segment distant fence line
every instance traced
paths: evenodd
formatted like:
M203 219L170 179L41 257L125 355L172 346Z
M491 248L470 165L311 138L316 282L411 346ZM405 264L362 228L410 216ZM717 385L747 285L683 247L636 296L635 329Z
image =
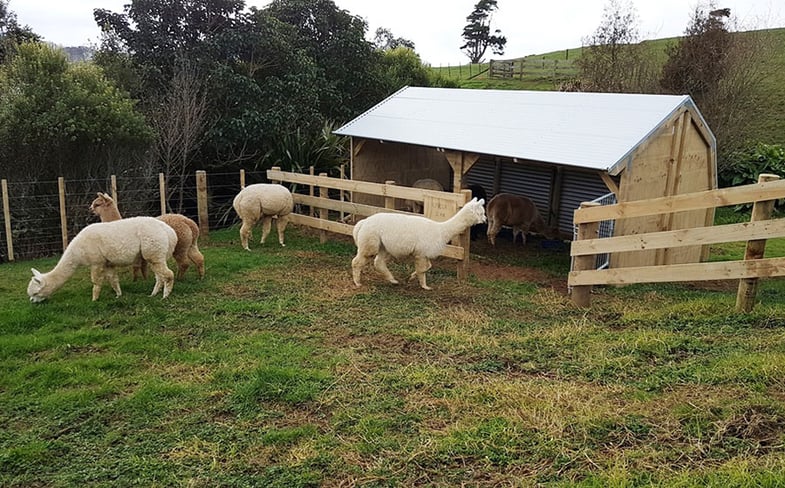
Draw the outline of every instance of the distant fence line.
M570 60L523 58L519 58L508 60L490 60L488 72L490 78L505 79L503 78L515 79L513 78L523 79L524 75L529 76L535 76L545 78L559 79L571 77L575 74L575 64Z

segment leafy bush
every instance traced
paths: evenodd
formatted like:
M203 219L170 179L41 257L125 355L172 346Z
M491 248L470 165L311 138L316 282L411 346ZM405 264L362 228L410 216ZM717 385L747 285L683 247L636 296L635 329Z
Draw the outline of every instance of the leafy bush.
M756 183L760 174L766 173L785 176L785 148L780 145L774 145L758 143L744 149L733 152L727 156L719 171L719 183L721 187L726 187ZM775 213L781 213L785 208L785 199L780 199L775 202ZM748 212L752 207L752 203L736 206L735 212Z
M721 187L735 186L757 182L759 175L763 173L777 174L781 176L785 175L785 148L780 145L774 145L758 143L743 149L733 152L727 156L725 163L719 174L719 182Z

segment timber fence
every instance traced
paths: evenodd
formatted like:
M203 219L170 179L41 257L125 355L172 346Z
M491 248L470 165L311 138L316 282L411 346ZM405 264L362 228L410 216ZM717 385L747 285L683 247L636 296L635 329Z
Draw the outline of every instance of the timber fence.
M756 298L758 279L766 277L785 276L785 257L764 258L766 239L785 237L785 218L771 219L774 202L785 197L785 181L774 175L760 175L759 182L755 184L645 200L631 201L605 206L590 202L583 203L574 215L574 223L578 226L577 239L572 243L573 269L569 274L568 285L571 289L572 299L576 305L586 307L590 305L592 285L620 285L638 283L675 282L717 280L739 280L736 309L745 312L752 310ZM606 220L649 216L693 210L744 204L754 202L750 222L656 232L615 237L597 238L599 223ZM595 270L595 259L598 254L674 248L685 246L703 246L720 243L747 241L745 260L619 268Z

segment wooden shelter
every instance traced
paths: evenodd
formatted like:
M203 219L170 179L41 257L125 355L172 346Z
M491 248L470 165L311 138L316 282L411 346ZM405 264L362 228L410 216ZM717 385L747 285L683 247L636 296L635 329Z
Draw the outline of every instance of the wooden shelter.
M451 192L471 185L481 185L489 197L501 191L530 196L551 225L558 226L565 237L573 236L572 215L582 202L596 200L611 203L648 199L716 188L716 141L690 96L427 88L405 87L334 132L351 137L351 179L376 182L392 181L409 187L419 178L435 178ZM606 225L608 235L624 235L708 225L713 221L713 208L628 219ZM703 254L700 246L672 250L626 252L612 256L611 267L697 262Z

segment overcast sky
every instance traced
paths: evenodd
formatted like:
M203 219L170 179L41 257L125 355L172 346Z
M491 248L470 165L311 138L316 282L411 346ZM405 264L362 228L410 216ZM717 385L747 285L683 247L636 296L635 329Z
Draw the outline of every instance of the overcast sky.
M434 66L454 65L467 62L467 58L460 50L462 29L477 0L334 0L338 6L367 20L369 40L379 26L392 30L393 35L414 41L417 52L424 61ZM498 10L494 15L492 26L501 30L508 40L504 55L495 58L512 58L581 46L582 39L592 34L601 22L604 7L609 0L550 0L535 2L520 0L498 0ZM28 25L47 41L66 46L97 44L100 36L92 15L93 8L103 8L120 13L129 0L10 0L10 9L16 13L20 24ZM694 0L632 0L640 20L639 29L642 39L678 36L683 33L698 2ZM745 29L785 27L785 3L781 0L715 0L716 7L728 7ZM270 0L246 0L246 5L264 7Z

